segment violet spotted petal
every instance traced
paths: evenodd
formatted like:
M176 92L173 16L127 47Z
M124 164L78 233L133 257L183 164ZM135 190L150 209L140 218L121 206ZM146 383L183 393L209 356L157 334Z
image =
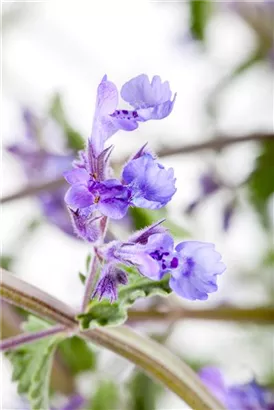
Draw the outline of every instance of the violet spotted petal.
M195 241L187 241L179 244L175 249L177 253L179 261L178 268L171 271L170 287L179 295L188 299L193 300L199 299L205 301L208 297L208 293L215 292L217 289L217 275L223 273L226 268L224 264L221 261L221 255L215 251L213 244L206 243Z

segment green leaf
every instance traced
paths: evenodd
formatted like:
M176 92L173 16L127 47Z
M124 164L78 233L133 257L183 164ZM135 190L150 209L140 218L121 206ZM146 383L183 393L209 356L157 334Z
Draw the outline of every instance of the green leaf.
M162 386L156 382L144 373L138 370L134 374L132 378L129 383L130 400L128 404L128 410L156 410L157 400L158 396L162 390Z
M116 410L120 409L119 402L119 394L118 387L114 382L110 381L101 381L100 384L91 400L91 409L94 410Z
M129 212L133 221L134 228L137 230L141 229L154 223L163 218L167 218L167 209L163 208L156 210L151 211L146 209L133 207L135 208L129 208ZM167 228L168 228L171 234L172 235L179 238L187 237L191 236L190 235L187 230L180 226L167 219L163 224Z
M157 294L168 295L171 291L169 284L169 276L166 276L165 278L159 281L154 281L147 279L142 279L126 286L121 287L118 296L118 300L113 303L106 299L100 301L96 300L92 300L89 304L86 312L78 315L77 317L83 330L100 326L116 326L125 322L127 318L127 310L138 298L149 297Z
M267 227L269 224L269 216L267 210L268 205L268 201L274 193L274 140L262 143L261 148L261 152L256 161L255 168L250 176L247 184L249 189L251 202L259 214L263 223Z
M12 380L18 382L18 393L20 394L27 393L30 401L32 410L49 409L49 386L53 355L58 344L62 339L63 336L58 335L54 335L26 345L24 345L13 351L7 352L6 354L13 366ZM33 316L29 316L28 321L23 324L23 329L28 332L33 332L45 329L51 326L47 323Z
M82 339L76 336L63 340L58 347L58 351L66 364L74 375L86 371L90 371L95 370L96 366L96 354L86 342Z
M196 40L203 41L205 36L205 31L207 23L212 11L211 4L210 0L190 0L189 4L190 10L190 28L192 35Z
M57 94L53 96L49 109L49 113L61 127L62 127L66 134L67 140L67 146L72 149L77 151L85 148L85 142L80 133L73 128L69 123L66 117L63 106L60 94Z

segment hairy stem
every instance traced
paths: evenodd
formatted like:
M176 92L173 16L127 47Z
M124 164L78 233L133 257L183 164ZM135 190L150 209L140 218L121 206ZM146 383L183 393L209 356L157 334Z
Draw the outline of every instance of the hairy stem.
M90 272L86 281L84 295L82 305L82 311L84 312L89 302L95 283L96 274L99 263L98 257L95 255L94 254L93 260L91 266Z
M258 141L274 141L274 134L266 132L260 132L256 133L231 137L222 135L204 142L174 147L163 147L156 151L159 157L170 156L194 153L206 150L219 150L224 148L227 146L245 142ZM12 194L5 196L0 199L0 203L6 203L29 196L38 194L42 191L49 191L58 188L66 183L63 177L37 186L28 186ZM119 164L123 164L128 159L126 158L119 162Z
M6 339L0 341L0 350L3 351L14 349L15 349L21 345L34 342L41 339L66 331L67 328L63 325L57 325L47 329L45 329L38 332L20 334L20 335Z
M114 328L100 328L78 333L83 337L118 354L134 363L179 396L190 406L196 410L209 410L216 409L223 410L224 408L206 389L196 375L185 363L164 347L153 341L136 334L130 329L122 326ZM31 306L31 311L45 318L55 320L58 316L60 324L74 328L75 324L74 314L71 308L54 298L51 299L51 309L43 307L47 306L49 295L38 289L25 283L25 282L3 270L2 274L1 293L8 288L10 289L9 293L5 293L5 298L11 302L27 309ZM35 304L32 303L33 295L35 295Z

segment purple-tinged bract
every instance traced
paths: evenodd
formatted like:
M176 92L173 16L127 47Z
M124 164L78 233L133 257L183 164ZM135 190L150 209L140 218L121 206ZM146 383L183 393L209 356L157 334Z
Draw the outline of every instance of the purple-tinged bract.
M117 299L118 295L118 285L122 284L123 285L127 284L127 277L125 272L117 268L114 265L108 264L103 267L101 276L93 294L93 297L98 296L99 300L100 300L104 297L109 299L111 303Z

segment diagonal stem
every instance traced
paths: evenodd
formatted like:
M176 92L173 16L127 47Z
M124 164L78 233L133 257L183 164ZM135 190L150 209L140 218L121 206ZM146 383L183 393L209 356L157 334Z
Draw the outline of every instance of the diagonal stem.
M3 351L14 349L18 348L21 345L34 342L41 339L63 332L67 330L66 326L62 325L57 325L47 329L45 329L38 332L20 334L20 335L6 339L0 341L0 350Z
M163 346L149 339L147 339L137 334L129 328L121 326L114 328L100 328L83 332L79 331L79 335L122 356L134 363L160 382L169 388L181 398L190 406L196 410L211 410L213 409L224 410L224 407L207 390L203 385L197 376L184 362ZM60 324L73 328L75 324L74 314L71 308L54 298L51 299L52 309L43 309L48 302L49 295L38 289L13 276L6 271L2 270L1 294L9 286L11 290L6 298L11 302L27 309L31 306L32 311L37 314L48 319L55 320L58 316ZM36 299L34 305L30 302L33 297L33 293Z

